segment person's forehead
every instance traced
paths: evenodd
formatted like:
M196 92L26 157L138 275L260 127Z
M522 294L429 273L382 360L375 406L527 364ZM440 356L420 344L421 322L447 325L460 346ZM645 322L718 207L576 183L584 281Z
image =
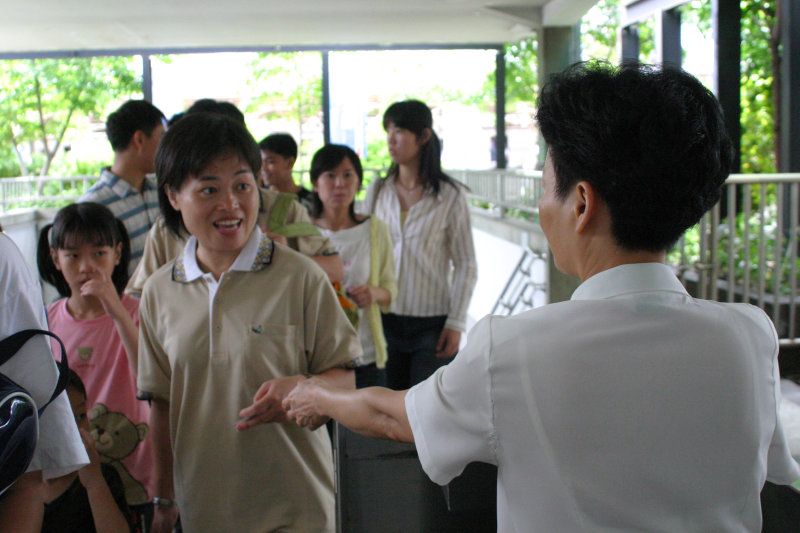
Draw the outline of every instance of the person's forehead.
M279 154L275 152L273 152L269 150L261 149L262 160L263 159L267 159L267 158L284 160L286 158Z

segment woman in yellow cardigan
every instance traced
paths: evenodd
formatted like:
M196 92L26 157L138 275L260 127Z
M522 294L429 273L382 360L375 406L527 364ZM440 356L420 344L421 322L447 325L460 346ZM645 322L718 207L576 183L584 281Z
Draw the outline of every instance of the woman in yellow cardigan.
M325 146L316 152L311 162L310 175L314 190L312 220L338 250L344 267L344 288L348 296L359 309L358 334L364 351L355 368L356 387L385 386L385 368L387 353L380 314L381 310L388 312L392 299L396 296L397 286L391 240L388 228L384 222L374 217L356 214L354 210L354 198L361 185L363 173L359 158L355 152L347 146L331 144Z

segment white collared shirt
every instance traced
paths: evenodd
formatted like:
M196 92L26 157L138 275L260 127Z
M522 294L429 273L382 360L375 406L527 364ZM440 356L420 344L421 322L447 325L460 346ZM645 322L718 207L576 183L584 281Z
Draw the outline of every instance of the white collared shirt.
M190 282L202 277L208 287L210 324L213 324L213 303L220 282L225 275L224 272L218 281L211 272L205 272L199 267L196 254L198 242L196 236L191 235L184 246L182 263L185 275L185 281ZM229 269L231 271L249 271L256 259L262 237L262 233L259 228L255 226L246 243ZM214 333L209 331L211 337Z
M761 531L760 493L765 480L789 484L800 477L800 469L791 457L778 417L779 397L777 335L768 317L754 306L703 301L689 296L669 268L661 264L632 264L609 269L583 282L570 301L553 304L511 317L486 317L472 329L466 347L453 362L407 393L406 408L423 468L435 482L445 483L460 473L471 460L498 464L498 532L590 531Z
M38 278L33 273L15 244L8 236L0 232L0 340L24 329L48 329ZM79 469L89 462L66 392L62 392L45 410L39 421L39 437L34 455L27 471L41 470L45 479L58 477ZM32 338L9 360L0 367L1 372L27 390L40 408L48 401L54 391L58 374L51 350L50 338L40 335Z
M421 317L447 315L446 327L463 332L466 328L466 315L477 278L477 268L469 213L465 196L460 189L443 182L437 196L426 190L421 200L411 207L403 224L400 204L392 177L382 180L373 180L367 193L364 207L365 213L371 213L386 222L389 227L393 244L398 287L397 297L392 300L392 313ZM373 190L382 182L377 200Z

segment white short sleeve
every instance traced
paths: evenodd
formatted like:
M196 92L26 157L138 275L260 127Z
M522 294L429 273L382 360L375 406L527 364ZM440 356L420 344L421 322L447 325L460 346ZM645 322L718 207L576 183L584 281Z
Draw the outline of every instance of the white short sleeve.
M469 462L480 461L496 465L495 438L491 398L491 317L485 317L471 330L465 349L458 354L452 363L440 369L428 379L409 390L405 400L406 409L423 469L434 482L443 485L459 475Z
M39 284L16 246L7 236L0 234L0 319L0 339L24 329L48 329ZM28 471L42 470L44 478L57 477L78 469L89 463L66 393L62 392L46 409L40 420L40 434L35 453ZM36 336L24 345L0 370L30 392L39 407L51 397L56 382L57 370L51 353L49 337Z

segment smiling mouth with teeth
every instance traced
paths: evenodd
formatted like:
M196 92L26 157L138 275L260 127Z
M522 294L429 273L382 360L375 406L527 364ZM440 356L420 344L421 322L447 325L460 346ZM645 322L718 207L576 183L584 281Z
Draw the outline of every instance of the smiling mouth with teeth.
M214 223L215 226L226 228L232 228L238 226L241 222L241 220L229 220L227 221L219 221Z

